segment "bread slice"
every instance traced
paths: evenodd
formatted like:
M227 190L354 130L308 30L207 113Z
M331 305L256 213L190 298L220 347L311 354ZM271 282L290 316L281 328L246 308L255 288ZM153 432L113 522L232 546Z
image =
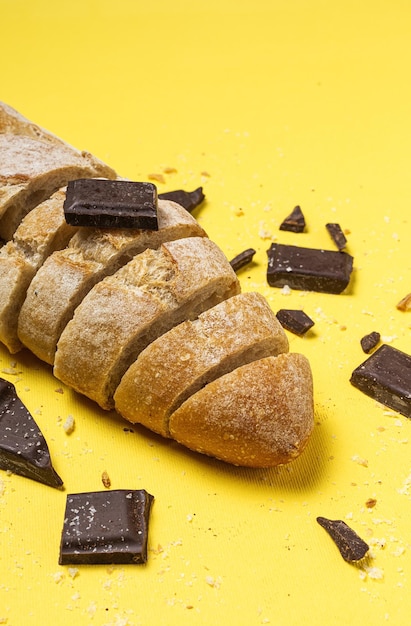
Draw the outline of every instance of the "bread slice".
M22 349L22 343L18 338L17 331L18 317L30 283L38 269L49 255L55 250L63 248L78 229L67 224L65 220L63 206L65 195L65 189L56 192L47 200L36 207L25 217L16 231L12 240L0 249L0 341L6 345L12 354Z
M302 354L286 353L275 357L268 357L242 366L210 383L189 398L171 415L169 424L171 436L186 447L236 465L255 467L268 467L290 462L302 452L312 432L314 423L312 376L308 360Z
M84 177L98 177L115 178L117 174L113 170L88 153L76 150L67 144L40 140L27 135L18 135L10 133L0 133L0 237L4 240L10 240L22 219L32 208L52 195L55 191L64 186L71 180Z
M127 420L140 423L166 437L170 437L168 422L171 414L186 400L206 384L242 365L267 356L288 352L288 340L282 327L263 296L253 292L236 295L206 311L193 321L187 320L164 334L145 348L124 375L114 396L116 410Z
M193 319L205 310L240 292L239 281L222 251L209 238L193 237L162 244L158 250L149 249L137 256L113 275L96 284L76 310L73 318L62 333L57 349L54 368L54 375L67 385L94 400L103 408L110 409L114 406L113 395L124 373L142 350L164 332L186 319Z
M104 277L114 273L136 255L148 248L158 248L162 243L170 240L196 236L206 236L205 232L194 218L178 204L169 201L158 200L158 231L129 229L102 229L80 228L76 234L70 241L68 247L51 255L37 273L28 291L18 322L18 335L22 343L41 359L53 365L57 343L65 327L73 316L75 309L94 285Z

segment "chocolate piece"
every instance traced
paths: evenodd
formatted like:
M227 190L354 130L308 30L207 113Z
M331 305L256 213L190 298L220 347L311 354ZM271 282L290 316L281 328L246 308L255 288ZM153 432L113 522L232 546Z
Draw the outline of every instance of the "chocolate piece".
M127 228L151 230L158 230L157 211L157 191L154 184L146 182L135 182L119 180L79 179L68 183L64 205L65 220L68 224L76 226L85 226L101 228Z
M314 321L302 310L281 309L277 312L276 316L279 321L284 328L289 331L300 336L304 335L314 324Z
M147 562L147 546L149 519L153 496L144 490L114 490L72 494L67 496L64 522L60 546L59 564L138 564Z
M301 206L296 206L288 217L286 217L280 226L280 230L293 232L298 233L302 233L304 230L306 225L304 216L300 207Z
M307 290L337 294L342 292L349 284L353 263L353 257L345 252L341 252L307 248L273 243L267 252L268 258L267 280L269 285L275 287L282 287L286 285L294 289Z
M363 350L366 354L368 354L376 347L380 340L380 333L374 331L370 333L361 338L360 342Z
M365 361L353 371L350 381L353 385L375 400L411 419L411 356L384 343Z
M253 248L250 248L245 250L237 255L230 261L230 265L231 265L234 271L237 271L252 261L254 256L256 252Z
M366 555L369 550L368 544L358 536L356 532L352 529L342 520L332 520L322 517L317 517L317 521L329 534L337 546L343 558L348 562L355 562L361 560Z
M327 223L326 228L335 244L340 251L344 249L347 243L346 238L339 224L337 223Z
M63 482L52 467L48 446L42 434L35 421L25 406L17 396L14 385L0 378L0 468L31 479L55 488L62 488Z
M159 199L164 199L173 201L179 204L189 212L191 212L204 201L205 197L202 186L191 192L188 192L184 190L178 190L162 193L158 195Z

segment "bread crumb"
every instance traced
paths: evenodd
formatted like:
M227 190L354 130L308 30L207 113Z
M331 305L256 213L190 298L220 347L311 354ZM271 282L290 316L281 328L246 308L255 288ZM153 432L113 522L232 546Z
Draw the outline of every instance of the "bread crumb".
M111 481L107 471L104 470L101 477L102 482L104 486L104 487L109 488L111 487Z
M52 574L52 577L55 583L57 584L61 583L64 578L64 576L63 572L54 572L56 573Z
M63 428L67 435L69 435L74 431L75 427L75 423L73 415L69 414L71 415L68 415L64 423L63 424Z
M411 311L411 293L409 293L397 303L396 308L401 311Z
M64 392L63 388L60 387L60 388L55 389L55 391L56 393L63 394Z
M377 502L378 501L374 498L369 498L365 503L366 507L370 509L374 508Z
M152 173L148 175L148 179L154 181L164 184L166 182L164 177L163 174L153 173Z
M206 576L205 580L208 585L214 588L220 589L221 583L222 582L220 577L215 578L211 576Z
M365 467L368 467L368 460L359 456L360 455L353 455L351 458L352 461L357 463Z
M201 176L207 177L211 177L210 173L206 171L201 171Z
M68 571L69 575L72 579L76 578L79 574L79 569L77 568L68 568Z
M170 174L177 173L177 169L173 167L165 167L164 166L163 171L166 174Z

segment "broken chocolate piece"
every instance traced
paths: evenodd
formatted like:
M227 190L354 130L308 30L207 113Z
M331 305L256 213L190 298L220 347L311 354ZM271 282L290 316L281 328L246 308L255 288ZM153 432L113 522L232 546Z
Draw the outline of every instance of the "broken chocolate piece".
M78 179L68 183L64 205L65 218L67 223L74 226L85 226L101 228L127 228L151 230L158 230L157 209L157 190L154 184L146 182L135 182L119 180L85 179Z
M276 317L284 328L289 331L302 337L314 324L314 322L303 310L281 309L277 312Z
M233 258L230 262L230 264L235 272L251 262L256 252L253 248L249 248L240 253Z
M347 243L346 238L339 224L337 223L327 223L326 228L335 244L340 251L344 249Z
M63 482L52 466L48 446L42 434L35 421L25 406L17 396L14 385L0 378L0 468L31 479L55 488L62 488Z
M267 280L269 285L275 287L282 287L287 285L291 288L303 290L339 294L348 286L353 266L353 257L345 252L330 251L321 249L314 249L273 243L267 252L268 258Z
M172 191L159 194L158 198L173 201L179 204L189 212L191 212L204 201L205 197L202 186L190 192L181 189Z
M381 338L380 333L374 331L370 333L361 338L360 342L363 350L366 354L369 354L378 344Z
M411 356L391 346L384 344L352 372L350 381L354 386L377 401L411 419Z
M305 219L300 206L296 206L293 210L289 216L284 219L280 226L280 230L293 232L297 233L301 233L304 231L306 223L305 224Z
M59 564L138 564L147 562L147 546L149 519L153 496L144 490L114 490L72 494L67 496L64 522L60 547Z
M344 560L348 562L355 562L361 560L366 555L369 550L368 544L358 536L356 532L352 529L342 520L332 520L322 517L317 517L317 521L329 534L337 546Z

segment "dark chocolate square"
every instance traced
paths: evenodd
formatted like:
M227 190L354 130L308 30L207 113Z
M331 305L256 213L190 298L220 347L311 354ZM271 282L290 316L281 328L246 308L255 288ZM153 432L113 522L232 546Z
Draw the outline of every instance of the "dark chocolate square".
M68 183L64 205L65 218L67 223L74 226L85 226L101 228L130 228L137 229L158 230L157 209L157 189L152 183L117 180L87 179L78 179Z
M294 289L339 294L348 286L353 266L353 257L347 253L320 249L316 249L273 243L267 252L268 256L267 281L270 286L277 287L282 287L286 285Z
M367 359L353 371L350 381L354 386L377 401L411 419L411 356L391 346L384 344Z
M149 519L153 496L144 490L114 490L71 494L67 496L65 516L60 547L60 554L59 563L63 565L70 564L138 564L147 562L147 547Z

